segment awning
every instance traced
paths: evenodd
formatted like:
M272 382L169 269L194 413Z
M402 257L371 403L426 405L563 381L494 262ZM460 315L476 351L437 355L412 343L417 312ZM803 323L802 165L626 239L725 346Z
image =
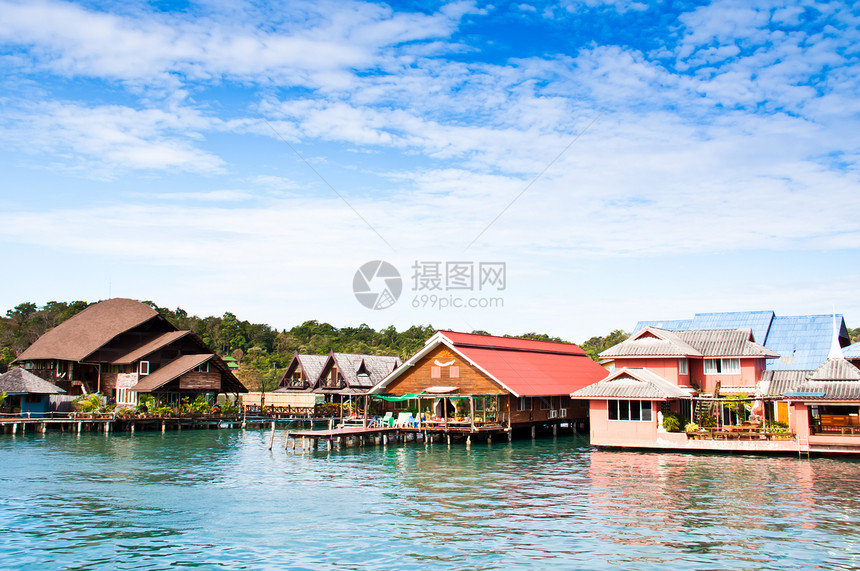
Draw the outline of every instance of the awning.
M421 393L411 393L413 394L408 394L401 396L392 396L374 395L370 395L376 398L386 401L392 402L408 400L417 398Z
M427 394L435 394L450 393L454 391L458 390L458 387L450 386L433 386L422 391Z

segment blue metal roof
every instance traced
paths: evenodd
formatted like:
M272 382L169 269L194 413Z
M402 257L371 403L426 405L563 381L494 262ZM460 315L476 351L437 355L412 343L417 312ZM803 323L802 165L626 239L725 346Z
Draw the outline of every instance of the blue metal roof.
M846 359L860 359L860 342L851 345L843 348L843 354Z
M699 313L689 320L653 321L640 321L634 329L634 333L647 326L651 326L671 330L700 329L722 329L751 328L756 342L781 355L779 359L766 359L766 369L771 370L814 370L827 360L832 340L833 315L778 316L772 311L753 311L749 312ZM836 318L840 333L840 341L847 345L849 341L847 330L842 316L837 313ZM860 358L860 347L856 350Z

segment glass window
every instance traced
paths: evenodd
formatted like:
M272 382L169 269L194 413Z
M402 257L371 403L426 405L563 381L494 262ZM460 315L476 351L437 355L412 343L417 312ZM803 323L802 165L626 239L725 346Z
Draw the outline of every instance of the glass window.
M652 421L652 405L651 401L640 401L641 409L641 421Z
M139 374L142 375L148 375L149 373L149 361L140 361L139 366Z
M619 400L617 401L608 401L608 420L633 421L652 421L652 401L628 400Z
M683 375L687 375L688 373L688 360L685 358L679 358L678 361L678 370L679 374Z
M618 405L618 401L611 400L613 401L608 401L608 416L609 420L619 420Z
M715 358L713 359L705 359L704 364L704 370L705 374L740 374L740 360L737 358Z

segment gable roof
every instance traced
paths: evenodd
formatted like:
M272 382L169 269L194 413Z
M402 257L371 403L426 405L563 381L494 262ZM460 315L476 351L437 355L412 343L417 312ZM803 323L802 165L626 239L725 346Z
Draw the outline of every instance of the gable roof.
M750 329L727 329L670 331L648 326L639 331L626 340L600 353L600 357L609 358L632 356L722 357L749 357L747 356L774 358L780 356L752 340L753 335Z
M629 368L625 367L597 382L572 393L570 397L574 399L634 399L661 400L683 398L691 398L691 392L682 389L667 380L647 369L641 368Z
M221 383L220 392L232 392L243 393L248 392L242 383L235 378L226 365L217 355L210 353L206 354L186 354L175 359L145 377L130 389L139 393L152 392L164 386L172 381L189 372L195 367L208 361L219 371Z
M192 333L189 331L172 331L161 334L145 344L118 358L110 363L114 365L130 364L135 362L161 348Z
M132 391L143 393L151 392L160 388L184 374L213 358L215 354L189 354L181 356L158 369L145 377L132 387Z
M860 400L860 369L848 361L842 358L830 358L813 372L805 371L774 371L769 375L763 375L762 381L773 380L767 390L768 394L783 396L794 399L833 400Z
M0 376L0 392L5 392L8 394L59 394L67 392L55 385L46 381L22 368L13 368Z
M114 298L91 305L79 313L45 333L21 354L15 361L23 361L52 359L74 361L81 361L122 333L160 316L154 309L147 305L132 299Z
M812 373L808 378L814 381L860 381L860 370L854 365L844 358L833 358L828 360Z
M370 392L381 393L389 383L406 372L422 358L440 345L444 345L485 374L496 383L515 396L543 396L566 395L605 376L606 370L588 357L581 348L573 344L500 337L448 331L439 331L425 343L425 347L377 384Z
M328 357L320 373L320 379L333 364L337 365L339 372L342 376L346 385L345 389L370 389L394 370L402 364L401 358L394 356L383 356L332 352Z
M756 341L779 355L779 359L769 360L765 363L768 370L813 370L827 360L831 345L833 322L833 315L776 316L773 311L753 311L749 312L697 313L693 319L665 321L640 321L633 330L634 334L645 327L654 326L671 330L745 328L750 328ZM842 315L836 314L840 343L846 345L850 343L846 327Z

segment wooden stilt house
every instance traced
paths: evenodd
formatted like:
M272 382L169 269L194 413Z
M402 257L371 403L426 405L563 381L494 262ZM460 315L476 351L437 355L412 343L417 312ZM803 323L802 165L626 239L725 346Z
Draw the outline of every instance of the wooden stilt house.
M445 331L439 331L427 341L424 348L387 376L372 389L370 393L385 401L408 404L408 408L416 413L417 422L423 427L470 431L486 427L494 429L564 422L587 417L587 405L573 402L569 396L571 392L595 382L605 376L605 369L589 358L581 348L573 344L519 339Z

